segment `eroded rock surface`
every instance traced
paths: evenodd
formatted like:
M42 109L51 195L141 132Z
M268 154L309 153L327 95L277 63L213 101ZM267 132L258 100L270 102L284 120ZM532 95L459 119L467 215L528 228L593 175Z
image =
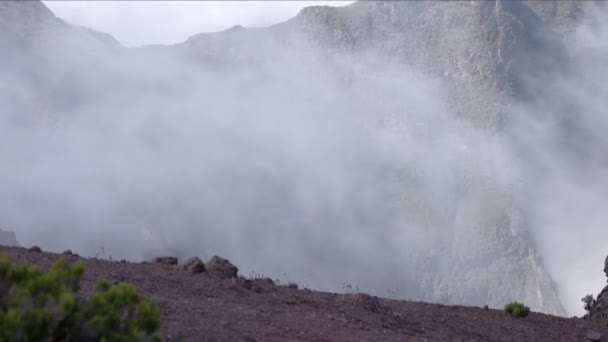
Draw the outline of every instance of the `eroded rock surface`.
M592 303L589 310L589 319L594 322L602 324L608 326L608 286L607 284L597 296L595 300ZM605 261L604 272L608 278L608 255Z

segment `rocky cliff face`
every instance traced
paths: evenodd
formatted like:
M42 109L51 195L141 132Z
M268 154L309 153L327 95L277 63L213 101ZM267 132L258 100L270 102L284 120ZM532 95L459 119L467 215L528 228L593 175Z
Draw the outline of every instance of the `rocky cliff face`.
M542 90L534 86L545 82L566 67L569 56L563 36L582 23L591 4L580 5L576 2L462 1L447 2L427 1L361 1L343 8L313 7L304 9L294 18L269 28L247 29L238 26L224 32L195 35L182 44L132 49L123 49L111 37L92 31L69 26L56 18L39 2L0 2L0 53L15 65L36 66L30 82L22 86L34 89L55 89L52 95L39 90L27 94L37 94L38 98L10 99L20 102L24 112L41 112L30 107L42 104L55 108L70 108L70 103L57 103L59 98L86 104L90 91L79 94L78 89L98 89L100 80L87 80L87 68L94 64L106 68L108 59L156 60L159 65L177 57L225 72L239 70L255 71L260 79L267 79L274 62L290 55L321 65L336 73L344 84L370 83L376 76L377 61L416 70L440 83L450 113L463 125L488 133L497 133L509 119L507 103L532 101ZM395 239L395 248L403 250L395 257L408 273L399 275L401 280L394 287L392 295L434 302L499 306L511 300L522 300L534 310L557 314L564 313L550 276L540 261L537 250L529 234L526 218L516 198L516 189L503 188L463 166L451 173L449 185L430 195L415 165L397 176L391 186L397 213L396 221L403 232L403 239ZM49 44L76 51L74 60L64 61L51 57L50 62L43 62L37 52L46 51ZM381 107L392 95L370 100L376 114L386 118L403 107ZM109 67L104 84L124 84L120 69ZM361 280L361 284L391 282L395 272L367 280ZM44 72L53 69L54 81L57 87L48 86L49 74ZM389 125L401 128L403 116L397 116ZM82 78L76 81L65 76L75 74ZM72 82L78 86L67 88L64 81ZM0 63L5 68L12 67L11 63Z
M229 56L225 51L239 51L240 59L258 55L256 50L238 41L271 40L270 36L296 46L305 46L312 59L333 62L339 67L350 65L361 79L372 76L374 70L363 62L370 53L395 63L423 71L427 76L439 79L447 94L447 103L453 114L475 127L488 131L499 131L503 122L508 120L505 104L514 101L527 101L539 93L529 84L539 84L567 66L567 54L558 34L544 21L557 22L553 17L541 18L535 12L547 10L539 4L532 8L523 2L510 1L458 2L361 2L342 8L321 6L304 9L293 19L262 32L242 31L193 37L186 44L199 55L213 50L216 56ZM420 199L412 184L421 181L409 179L400 185L416 201L405 199L400 202L402 225L424 232L425 238L410 245L404 242L402 259L409 260L416 271L410 278L419 280L416 284L404 283L397 286L396 293L426 300L448 303L466 303L499 307L508 301L520 298L537 310L559 314L563 313L555 287L539 259L533 243L527 233L526 220L509 191L495 189L479 180L468 186L461 184L462 192L442 194L454 197L449 209L431 200ZM468 177L465 170L455 177Z

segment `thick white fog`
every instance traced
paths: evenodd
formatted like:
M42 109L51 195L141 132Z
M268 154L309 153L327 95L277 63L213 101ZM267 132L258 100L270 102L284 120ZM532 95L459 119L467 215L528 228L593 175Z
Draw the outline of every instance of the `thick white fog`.
M279 43L264 45L264 59L221 67L199 63L173 52L134 50L79 55L69 40L62 45L38 49L45 59L29 74L2 64L0 70L12 70L1 85L0 146L0 225L14 231L22 245L39 245L50 251L69 249L93 257L102 250L115 259L141 260L163 254L208 257L217 254L232 260L245 275L255 272L320 289L340 291L345 283L379 295L407 296L420 266L416 252L436 247L435 240L454 234L450 222L467 219L456 211L464 192L472 186L485 194L476 200L468 199L471 213L520 207L528 229L556 283L568 314L582 314L581 296L599 291L605 284L601 263L608 252L606 146L608 96L606 51L607 26L577 31L583 46L571 46L576 61L574 71L549 85L551 91L535 105L511 103L505 132L487 133L455 118L445 102L444 84L402 64L394 64L373 53L357 64L320 62L306 50L291 49L286 54ZM477 241L463 241L464 248L474 248ZM448 272L439 268L427 272Z
M545 96L538 98L538 104L523 107L513 104L512 125L505 145L516 146L517 162L522 165L522 179L525 186L520 195L530 219L530 227L544 261L558 286L563 304L569 314L583 314L580 297L588 293L597 294L606 284L602 263L608 252L608 143L606 136L608 125L608 88L604 80L608 79L608 24L606 13L599 11L593 19L593 25L582 26L565 41L572 57L570 70L554 77L551 83L534 85L545 90Z

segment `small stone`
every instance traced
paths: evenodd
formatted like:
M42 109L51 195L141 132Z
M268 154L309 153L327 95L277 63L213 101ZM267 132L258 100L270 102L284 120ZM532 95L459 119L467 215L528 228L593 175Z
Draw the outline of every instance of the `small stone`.
M484 305L483 309L486 310L490 309L489 308L489 306L488 305Z
M291 282L288 284L288 288L292 289L296 289L296 290L298 289L298 285L295 283Z
M61 253L64 255L73 255L73 252L69 249L66 250Z
M252 288L253 282L251 280L247 279L246 278L243 282L243 287L248 290Z
M593 331L589 331L586 336L587 339L591 341L601 341L602 336L599 332Z
M207 262L205 266L206 270L210 273L219 276L223 278L235 278L238 273L238 268L232 264L226 259L224 259L218 256L213 256L210 261Z
M31 252L39 253L42 252L41 248L37 246L33 246L29 248L28 251Z
M151 260L153 261L150 262L155 263L169 265L177 265L178 263L178 259L175 257L167 256L163 256L165 257L157 257Z
M199 274L205 272L205 266L203 262L197 257L192 257L186 261L181 267L181 269L193 274Z

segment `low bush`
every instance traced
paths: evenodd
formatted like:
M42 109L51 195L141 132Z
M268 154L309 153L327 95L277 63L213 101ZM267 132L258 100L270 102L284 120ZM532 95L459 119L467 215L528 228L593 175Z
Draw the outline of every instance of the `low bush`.
M515 317L521 318L525 317L529 314L530 310L530 308L521 303L517 302L513 302L506 304L504 309L506 313L507 313Z
M154 302L139 295L133 286L126 284L113 285L103 280L98 283L95 290L88 299L79 294L80 282L84 269L83 262L70 266L63 258L56 262L48 272L43 272L36 266L14 264L7 256L0 256L0 341L156 341L160 339L154 334L160 328L160 311Z

